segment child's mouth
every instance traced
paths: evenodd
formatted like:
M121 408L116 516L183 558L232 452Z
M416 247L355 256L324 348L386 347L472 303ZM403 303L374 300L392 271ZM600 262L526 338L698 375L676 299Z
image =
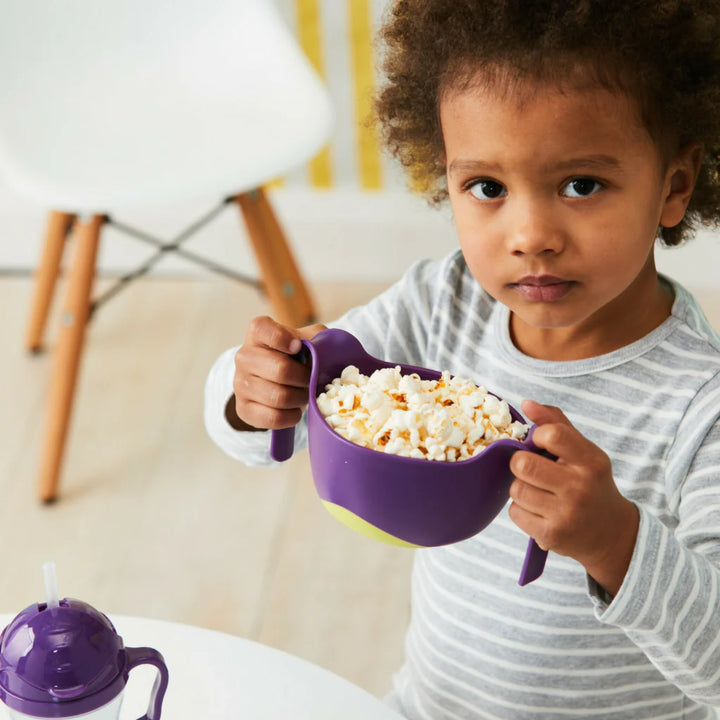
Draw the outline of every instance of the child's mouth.
M575 284L574 282L551 276L544 275L542 276L527 276L509 286L513 289L526 300L532 302L555 302L561 299L567 295Z

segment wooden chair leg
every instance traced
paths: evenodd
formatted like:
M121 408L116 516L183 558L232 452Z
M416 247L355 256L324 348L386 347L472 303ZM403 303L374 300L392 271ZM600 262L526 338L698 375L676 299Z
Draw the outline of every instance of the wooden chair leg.
M284 233L262 188L236 196L235 199L242 213L259 267L266 293L278 320L284 324L295 327L300 327L314 322L316 316L312 299L296 263Z
M75 253L69 276L66 297L61 318L61 325L56 352L54 357L39 480L39 496L42 501L49 502L56 498L60 471L71 413L78 371L83 348L86 325L88 320L100 232L104 219L102 215L95 215L89 220L75 223Z
M75 215L57 211L52 211L48 219L44 247L38 267L35 274L35 283L34 292L26 335L26 348L31 352L38 352L42 349L44 332L60 267L65 242L71 227L75 219Z

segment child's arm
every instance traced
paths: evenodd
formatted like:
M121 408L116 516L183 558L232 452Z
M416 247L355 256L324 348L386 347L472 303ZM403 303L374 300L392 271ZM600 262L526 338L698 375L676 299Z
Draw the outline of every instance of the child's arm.
M637 507L620 493L613 478L611 462L606 454L577 431L559 409L526 400L521 407L527 417L539 426L534 433L532 441L558 458L556 462L534 453L517 451L511 460L510 467L516 479L509 490L513 503L509 510L511 519L542 547L573 558L582 564L590 576L611 595L615 595L621 586L632 556L638 530L639 518Z
M510 465L520 477L510 492L514 499L510 514L519 526L549 548L587 563L591 593L599 577L610 577L602 587L616 597L609 603L593 592L596 617L602 622L621 628L671 682L698 702L720 705L720 420L715 420L709 430L699 422L695 438L688 432L683 434L683 448L674 448L665 465L668 478L675 474L681 479L668 481L668 515L677 518L676 527L639 505L639 519L629 557L625 538L633 526L615 497L601 450L580 435L557 409L531 404L522 407L533 421L546 423L536 431L532 439L560 458L552 474L543 457L517 452ZM720 399L720 377L714 388L706 388L698 402L711 417ZM602 543L618 547L616 559L604 553ZM616 587L620 572L623 576L620 586ZM613 517L612 508L618 508L617 518ZM591 509L593 500L597 504L595 513Z
M266 465L272 462L269 455L270 433L250 431L254 429L287 427L298 421L302 408L307 402L308 369L287 355L298 348L298 338L313 336L323 325L297 330L280 326L269 318L257 318L251 325L243 346L228 349L213 364L205 384L204 419L208 435L224 452L248 465ZM401 280L366 305L354 308L332 325L354 333L370 354L416 365L422 364L436 295L445 287L452 293L452 281L461 275L462 259L458 252L440 262L420 261L412 266ZM306 445L306 422L297 424L294 449L298 450Z
M255 318L250 324L243 344L235 354L235 371L233 383L234 403L230 401L226 409L226 416L233 427L243 430L266 429L280 429L294 426L299 422L308 400L310 369L291 356L301 350L301 339L310 339L325 328L322 324L295 329L284 326L269 317L264 316Z
M294 398L297 413L301 414L301 408L307 401L307 387L308 369L277 349L273 350L263 346L262 333L269 332L279 338L278 342L288 345L285 349L292 352L301 337L315 334L322 326L297 330L283 327L268 318L256 318L248 330L245 346L228 349L214 362L206 380L204 398L204 422L209 436L224 452L247 465L267 465L272 463L269 455L270 433L256 431L264 428L253 425L253 420L261 426L264 422L261 418L256 420L257 412L273 414L272 404L279 402L285 405ZM250 409L250 414L242 420L237 411L236 385L243 403L254 403L244 391L244 372L261 374L249 380L248 384L256 389L248 392L257 392L257 386L264 372L262 359L265 355L271 359L277 355L279 367L270 372L283 373L282 366L290 365L290 382L299 383L286 390L281 386L277 391L277 400L268 399L267 411L260 408ZM298 449L306 445L305 425L301 423L296 431L295 444ZM253 371L253 363L259 359L260 366ZM277 408L281 416L289 408ZM278 421L278 417L269 420L272 425Z

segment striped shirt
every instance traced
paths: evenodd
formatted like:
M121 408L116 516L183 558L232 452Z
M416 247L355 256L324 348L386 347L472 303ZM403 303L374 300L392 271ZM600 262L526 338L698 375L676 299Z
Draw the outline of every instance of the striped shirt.
M576 561L550 553L543 576L525 588L516 584L528 540L503 511L488 528L469 540L451 546L416 550L412 581L412 615L406 638L404 666L397 672L389 702L409 719L481 718L550 720L573 718L697 720L717 717L711 706L720 706L720 340L687 290L665 278L675 294L671 317L647 336L610 354L576 361L553 362L530 358L515 348L509 335L509 309L488 296L472 277L459 251L438 262L417 262L401 281L365 306L353 309L335 324L357 335L369 353L395 362L422 365L471 378L518 407L524 397L560 407L577 429L609 455L618 489L640 508L640 527L632 559L621 589L611 600ZM218 359L209 376L206 389L206 427L223 450L249 464L268 463L268 433L238 433L225 422L223 408L231 392L234 348ZM300 424L295 443L305 442L305 425Z

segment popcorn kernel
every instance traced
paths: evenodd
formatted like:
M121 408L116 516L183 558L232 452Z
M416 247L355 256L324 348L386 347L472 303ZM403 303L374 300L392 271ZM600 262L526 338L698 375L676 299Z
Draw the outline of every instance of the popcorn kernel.
M317 408L339 435L357 444L383 452L421 459L451 462L472 458L497 439L505 438L524 439L530 426L512 420L508 403L488 393L484 387L475 385L471 380L443 372L439 380L423 380L415 373L403 375L399 366L377 370L368 377L360 373L357 367L351 365L344 368L339 378L334 379L317 398Z

